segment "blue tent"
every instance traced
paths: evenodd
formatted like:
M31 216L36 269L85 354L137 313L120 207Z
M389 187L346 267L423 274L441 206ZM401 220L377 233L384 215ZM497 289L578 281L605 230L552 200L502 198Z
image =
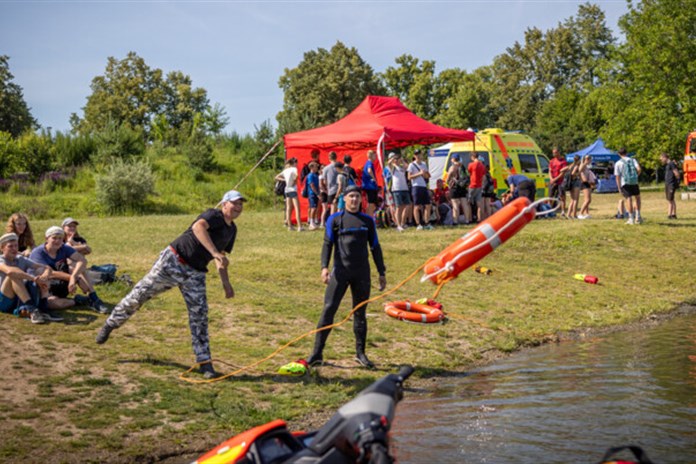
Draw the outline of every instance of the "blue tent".
M581 158L587 155L592 156L592 169L598 177L596 193L609 193L618 192L618 188L616 182L611 166L620 159L618 153L607 148L601 138L598 138L593 144L579 151L566 155L566 160L571 163L577 154ZM598 166L600 162L604 167L603 169Z
M582 157L586 155L591 155L593 162L617 162L620 158L617 152L616 152L605 147L604 141L599 137L593 144L579 151L566 155L566 159L568 162L572 162L575 155Z

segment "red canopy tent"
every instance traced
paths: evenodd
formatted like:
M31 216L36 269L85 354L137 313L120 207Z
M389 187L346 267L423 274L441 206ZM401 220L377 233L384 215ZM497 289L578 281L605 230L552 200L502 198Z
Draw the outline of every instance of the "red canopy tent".
M320 162L324 165L328 164L328 151L336 151L341 161L344 154L350 154L353 159L352 167L358 171L361 170L367 158L367 151L371 149L377 152L379 165L374 167L381 186L381 176L383 156L385 151L417 144L421 145L457 141L469 141L474 139L475 132L445 128L429 122L415 115L409 110L395 97L367 96L359 106L344 118L332 124L314 129L284 135L286 159L294 157L298 159L298 168L301 169L310 159L311 149L320 149ZM306 200L301 198L303 221L305 217ZM298 184L298 192L303 187Z

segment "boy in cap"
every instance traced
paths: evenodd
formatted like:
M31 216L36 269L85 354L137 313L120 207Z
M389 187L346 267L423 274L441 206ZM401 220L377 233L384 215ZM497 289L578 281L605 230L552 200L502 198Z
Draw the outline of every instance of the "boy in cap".
M69 245L85 257L93 251L87 243L86 239L77 232L77 227L80 223L71 217L68 218L64 219L61 225L62 228L65 233L65 243Z
M98 296L86 272L86 259L72 247L64 243L65 235L63 229L57 226L47 228L45 235L45 243L35 248L29 257L34 262L48 266L52 269L52 277L49 288L49 306L55 309L66 309L78 305L84 305L102 314L108 313L109 309ZM89 296L76 295L74 299L68 298L68 295L74 293L79 286ZM68 265L68 259L73 263L72 270Z
M227 270L229 263L226 253L231 253L236 238L237 228L234 222L242 212L245 199L238 191L232 190L225 193L220 203L221 209L211 208L200 214L191 226L165 248L147 275L135 285L131 292L118 303L96 337L96 344L104 344L113 330L123 325L142 305L153 297L175 286L179 287L187 307L193 348L200 371L207 378L214 378L218 376L211 362L208 328L208 307L206 293L206 275L209 262L214 261L222 283L226 298L234 298L234 291L229 279Z
M34 324L42 324L52 321L59 321L63 319L38 310L32 298L29 286L39 285L42 297L39 302L42 309L47 310L47 298L48 280L51 276L51 269L47 266L40 265L31 261L19 253L18 236L14 233L6 233L0 237L0 312L7 313L12 312L18 315L28 315ZM30 270L41 274L36 276L29 274Z

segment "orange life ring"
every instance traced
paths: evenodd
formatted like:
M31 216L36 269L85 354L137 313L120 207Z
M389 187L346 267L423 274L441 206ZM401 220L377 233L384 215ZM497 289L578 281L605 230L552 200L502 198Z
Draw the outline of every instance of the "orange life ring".
M444 313L439 309L431 306L403 301L398 301L385 304L385 313L390 316L400 320L421 323L434 323L441 322L445 317Z
M428 279L438 285L444 281L457 276L463 271L479 261L533 220L536 214L533 209L525 210L531 203L526 197L520 197L510 203L488 218L427 262L424 268L425 275L424 280ZM495 235L499 233L494 239L484 246L474 250L473 249ZM463 256L458 256L468 250L473 250Z

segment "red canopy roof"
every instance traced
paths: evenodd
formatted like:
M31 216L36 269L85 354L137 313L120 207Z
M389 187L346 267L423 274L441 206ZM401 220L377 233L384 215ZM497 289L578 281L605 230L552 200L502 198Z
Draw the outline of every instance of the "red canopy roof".
M344 118L332 124L309 130L285 135L284 140L286 149L302 148L307 149L317 148L321 150L351 150L376 149L378 141L383 137L383 142L386 149L399 148L416 144L425 145L444 142L473 140L475 136L473 132L446 128L433 124L415 115L409 110L395 97L367 96L359 106Z

